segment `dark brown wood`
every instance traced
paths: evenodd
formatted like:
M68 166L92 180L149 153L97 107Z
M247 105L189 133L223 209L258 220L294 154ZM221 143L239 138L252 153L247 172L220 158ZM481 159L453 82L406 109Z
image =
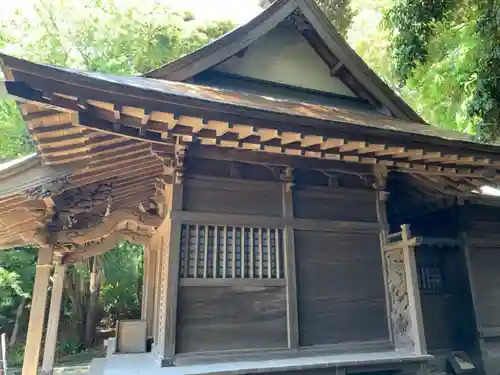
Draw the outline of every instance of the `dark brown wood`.
M388 339L385 294L379 245L379 239L377 234L368 235L303 231L295 231L295 241L297 264L299 322L300 345L304 346L333 344L337 343Z
M286 292L287 320L288 348L293 351L299 350L299 335L297 297L297 287L296 264L294 227L289 224L283 229L284 253L284 268L287 285ZM285 220L293 220L294 212L292 183L293 179L293 169L287 168L284 173L284 181L282 187L282 215Z
M181 287L179 291L177 336L177 353L201 352L246 349L258 349L286 347L286 321L285 292L283 287L266 287L234 286L232 287Z
M295 216L301 218L362 222L377 222L377 215L375 201L375 192L367 190L363 191L350 190L344 189L337 191L333 188L329 191L325 189L322 193L305 188L296 188L294 192L294 204Z
M215 181L207 182L203 185L192 183L189 177L186 182L184 198L185 211L222 213L229 214L259 215L276 216L281 216L281 193L279 184L271 185L266 185L252 184L250 189L242 189L242 184L226 182L222 184Z

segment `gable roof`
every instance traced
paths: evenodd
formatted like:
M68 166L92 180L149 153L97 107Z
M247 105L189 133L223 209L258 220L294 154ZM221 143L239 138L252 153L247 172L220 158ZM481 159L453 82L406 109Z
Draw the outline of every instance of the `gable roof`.
M223 62L233 56L243 51L252 44L287 20L291 20L329 67L332 75L338 76L348 86L354 91L383 107L387 108L396 118L425 124L424 120L379 77L357 54L337 31L314 2L309 0L278 0L249 22L209 44L183 57L145 74L145 77L156 78L174 81L184 81Z

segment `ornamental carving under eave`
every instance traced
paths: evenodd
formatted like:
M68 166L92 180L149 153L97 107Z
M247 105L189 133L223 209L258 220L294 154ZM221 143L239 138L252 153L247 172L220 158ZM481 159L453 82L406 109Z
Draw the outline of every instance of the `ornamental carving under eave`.
M24 192L25 196L30 199L35 200L41 199L56 195L65 189L68 188L69 184L68 177L66 176L40 185L34 188L29 189Z

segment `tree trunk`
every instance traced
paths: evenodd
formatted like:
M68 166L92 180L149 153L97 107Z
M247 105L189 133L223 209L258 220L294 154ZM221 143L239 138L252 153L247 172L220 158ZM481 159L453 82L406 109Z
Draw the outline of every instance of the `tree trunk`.
M15 323L9 342L9 347L12 348L16 343L18 335L20 328L21 320L24 310L26 303L26 299L27 298L23 297L16 311L16 313Z
M90 258L90 270L91 268L89 287L90 296L89 301L89 306L86 318L85 329L85 344L87 348L91 348L94 342L97 311L100 285L99 268L95 257Z

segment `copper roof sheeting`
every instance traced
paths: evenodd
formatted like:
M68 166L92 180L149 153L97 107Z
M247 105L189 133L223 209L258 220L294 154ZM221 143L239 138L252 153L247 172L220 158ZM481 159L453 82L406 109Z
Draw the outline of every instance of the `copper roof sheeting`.
M429 137L437 141L441 140L448 141L465 142L471 144L477 144L470 135L463 133L450 131L415 122L400 120L380 113L374 110L356 109L340 106L328 106L297 102L259 95L179 82L174 82L150 78L122 76L84 71L34 63L0 54L0 58L6 68L11 69L18 82L18 75L23 82L25 74L36 75L48 80L54 80L64 84L69 84L82 88L93 88L110 92L121 93L125 87L131 91L131 95L144 98L147 93L160 95L160 99L173 104L177 104L176 98L191 100L182 105L202 107L206 104L217 104L221 111L232 112L231 108L249 110L249 114L266 113L280 115L284 115L283 122L288 118L318 120L323 122L332 129L339 125L351 125L353 132L366 130L370 131L384 131L380 134L408 134ZM500 147L494 151L500 153Z

